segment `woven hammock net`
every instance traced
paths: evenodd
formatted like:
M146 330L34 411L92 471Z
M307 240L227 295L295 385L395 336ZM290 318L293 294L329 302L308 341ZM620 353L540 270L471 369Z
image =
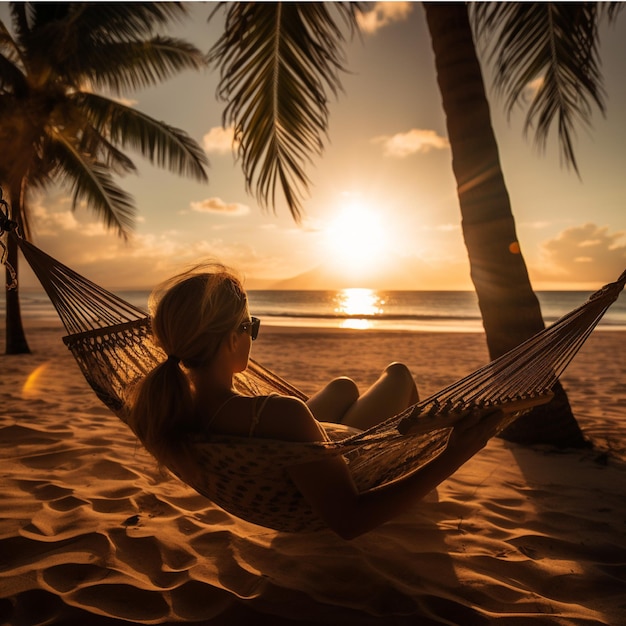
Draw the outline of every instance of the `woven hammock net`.
M429 462L444 449L452 424L473 412L503 408L501 430L533 406L549 401L551 388L624 287L626 270L616 282L607 285L589 297L586 302L511 351L401 413L364 432L328 442L310 443L275 442L264 440L263 455L271 455L273 465L286 466L340 454L349 459L352 476L358 488L364 490L378 486L402 476ZM126 421L125 393L128 387L165 359L165 355L154 343L147 313L83 277L13 232L8 235L14 238L53 303L68 333L63 340L74 356L85 378L98 396L122 421ZM305 399L305 394L255 361L251 361L248 369L236 378L236 391L246 395L285 394Z

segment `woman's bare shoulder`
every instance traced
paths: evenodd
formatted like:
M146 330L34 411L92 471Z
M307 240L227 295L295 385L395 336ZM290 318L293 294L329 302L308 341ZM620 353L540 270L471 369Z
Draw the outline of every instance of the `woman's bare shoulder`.
M259 418L256 432L258 436L295 441L319 441L327 439L323 428L314 417L304 402L295 397L285 396L271 396L267 401Z

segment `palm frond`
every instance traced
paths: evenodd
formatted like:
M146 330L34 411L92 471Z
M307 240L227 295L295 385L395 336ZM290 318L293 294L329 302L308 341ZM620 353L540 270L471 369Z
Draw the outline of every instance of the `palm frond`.
M150 37L154 32L156 28L164 26L174 20L181 20L189 13L185 2L84 2L82 3L70 3L72 10L71 16L72 28L86 36L98 39L112 41L125 41Z
M31 23L25 46L34 59L39 59L37 65L50 69L67 85L78 87L86 77L99 86L105 85L119 93L126 89L151 86L185 69L201 69L207 65L205 56L199 49L186 41L174 38L154 35L154 27L165 25L170 20L187 14L187 7L180 3L88 3L25 3L32 16L23 15L21 19L25 24Z
M74 68L71 60L66 61L62 69L65 74L76 73L88 78L95 87L105 87L119 94L139 88L155 85L184 70L199 70L207 67L206 57L197 47L183 40L169 37L156 36L149 40L125 42L96 42L92 45L85 42L81 48L81 58L77 60ZM89 73L84 72L88 66Z
M209 164L206 155L200 146L183 131L156 120L144 113L115 101L92 93L77 93L72 97L98 133L107 133L113 144L135 148L152 162L178 174L190 176L203 183L209 180L204 167Z
M600 12L606 12L607 15L610 22L615 21L620 11L622 11L624 7L624 2L603 2L599 8Z
M66 112L65 119L72 120L74 124L80 124L80 132L72 134L77 141L77 146L80 151L92 156L105 165L114 173L121 176L130 173L134 173L138 170L131 159L109 140L109 133L106 127L98 129L93 126L85 110L75 105L74 99L70 98L64 104L62 114Z
M48 45L54 42L60 47L80 33L82 40L121 41L139 39L151 36L157 28L165 26L170 21L180 19L187 15L188 11L184 3L176 2L25 2L21 3L10 3L17 31L22 36L29 32L36 32L38 37L44 37ZM49 51L54 54L54 50Z
M227 3L226 31L209 52L209 60L220 67L219 95L227 104L223 117L223 125L234 125L239 145L239 151L248 190L256 185L256 195L262 206L275 205L277 184L281 188L294 219L300 220L302 200L310 184L304 168L312 155L321 153L328 124L328 90L335 95L341 87L339 75L344 68L341 46L344 40L337 15L355 32L356 28L356 13L360 8L358 3L336 4L334 16L330 3Z
M69 185L73 194L73 207L81 200L85 200L100 220L104 222L106 227L116 230L119 235L126 240L134 222L135 206L131 195L122 190L113 180L106 165L89 158L85 153L80 151L68 138L61 134L56 134L51 140L55 146L49 146L46 152L55 156L56 172L56 178L63 184Z
M8 29L2 20L0 20L0 54L13 61L17 60L17 54L18 50L17 45Z
M525 123L525 133L534 128L535 139L541 150L545 148L552 126L556 122L561 155L565 163L578 171L574 147L576 126L590 127L595 106L604 115L605 106L598 47L598 27L599 3L517 3L475 3L471 5L477 34L480 38L489 38L490 60L496 68L495 85L497 92L504 96L508 114L518 105L523 105L532 82L538 80L539 86L528 106Z
M18 66L9 58L1 54L0 55L0 94L9 93L14 94L23 92L26 86L26 78Z
M80 149L90 154L97 154L99 160L115 174L120 176L130 173L136 173L137 169L134 163L130 158L114 145L102 134L97 132L92 127L85 127L80 144Z
M24 91L26 84L26 79L22 71L24 66L21 52L19 46L4 23L0 19L0 92L10 92L14 94L20 92Z
M18 41L22 41L26 40L30 31L29 20L29 8L28 3L22 2L11 2L9 4L13 26Z

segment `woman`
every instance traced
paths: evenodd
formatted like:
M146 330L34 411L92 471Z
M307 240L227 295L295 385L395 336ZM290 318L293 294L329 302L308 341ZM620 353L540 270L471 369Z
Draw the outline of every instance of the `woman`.
M250 316L246 294L239 279L224 266L201 266L172 278L152 295L150 305L153 333L158 344L169 356L138 384L131 399L129 423L149 451L163 464L184 475L194 474L182 443L190 433L204 433L210 436L248 437L299 442L328 441L324 423L335 422L349 433L367 428L400 412L418 401L417 387L407 368L398 362L390 364L375 383L361 396L353 380L337 378L305 403L294 397L277 396L249 397L238 394L233 387L234 375L247 368L252 341L257 337L260 321ZM343 538L353 538L387 521L427 494L481 448L494 433L498 421L495 413L478 422L470 420L454 429L444 452L429 464L395 482L361 493L357 491L345 459L339 455L286 467L288 477L317 517ZM236 486L228 484L221 486L223 491Z

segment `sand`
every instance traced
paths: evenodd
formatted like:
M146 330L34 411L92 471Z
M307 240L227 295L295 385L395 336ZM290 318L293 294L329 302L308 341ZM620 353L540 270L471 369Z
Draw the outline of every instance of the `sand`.
M152 624L354 624L563 625L626 625L626 333L596 331L562 378L580 425L596 446L593 450L557 452L544 447L524 448L495 439L445 483L406 514L349 543L325 531L302 536L282 534L239 521L174 479L162 475L125 426L95 399L60 339L60 328L34 325L27 330L33 355L2 356L0 438L0 623L13 626L47 624L101 625L131 623ZM487 355L482 334L315 331L264 328L254 347L255 357L309 393L335 375L350 375L365 387L391 359L408 363L425 397L484 363Z

